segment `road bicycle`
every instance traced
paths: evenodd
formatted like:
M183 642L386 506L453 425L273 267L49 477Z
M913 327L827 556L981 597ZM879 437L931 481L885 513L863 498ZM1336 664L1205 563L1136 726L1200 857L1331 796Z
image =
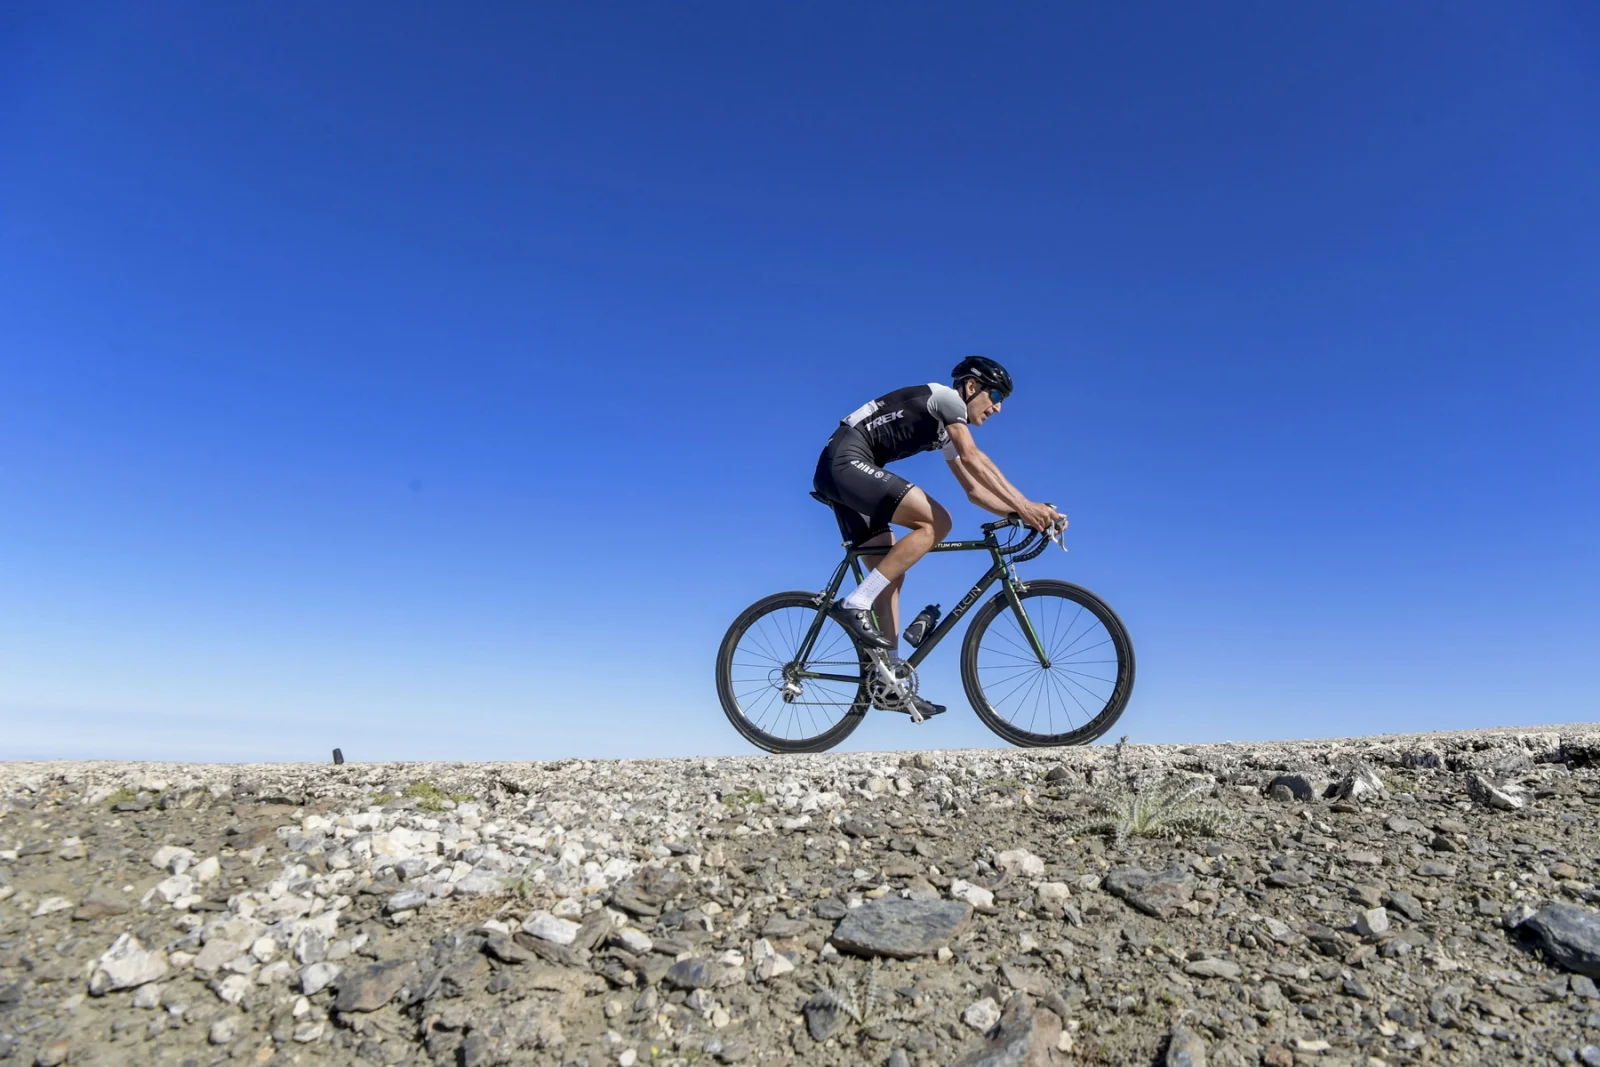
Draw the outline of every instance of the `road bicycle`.
M922 721L909 697L917 692L917 668L997 580L1002 589L980 607L961 645L961 676L968 700L984 725L1013 745L1035 747L1085 744L1106 733L1126 708L1133 686L1136 662L1127 629L1109 605L1087 589L1055 578L1021 582L1014 565L1036 558L1055 539L1030 529L1020 541L1021 520L1015 515L982 525L983 539L935 543L932 552L987 551L991 567L897 669L880 650L864 647L828 615L847 571L862 579L861 557L887 553L889 545L860 548L845 540L845 555L822 592L792 591L769 595L744 610L730 626L719 649L715 674L722 708L738 732L756 746L773 753L823 752L845 740L872 708L909 714L914 722Z

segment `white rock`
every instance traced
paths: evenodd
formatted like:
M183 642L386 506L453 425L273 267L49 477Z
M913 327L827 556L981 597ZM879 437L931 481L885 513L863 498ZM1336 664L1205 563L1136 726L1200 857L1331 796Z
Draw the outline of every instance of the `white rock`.
M1043 875L1045 868L1044 859L1023 849L1014 849L1001 852L996 856L996 864L1000 869L1020 876L1033 877Z
M272 937L264 935L253 942L250 948L250 954L258 961L262 963L268 963L275 957L278 947L275 941Z
M293 965L287 960L277 960L262 967L255 977L257 983L261 985L269 985L288 981L294 970Z
M316 994L329 986L341 972L341 968L330 962L319 962L301 968L298 977L298 984L302 993L308 996Z
M170 904L182 897L191 896L194 886L193 879L187 874L180 873L173 875L157 884L154 891L163 901Z
M224 1045L233 1041L238 1034L238 1016L229 1016L218 1020L211 1025L208 1035L209 1042L214 1045Z
M217 857L213 856L203 860L192 869L192 876L198 884L206 884L217 878L220 873L220 863Z
M575 940L580 927L578 923L568 920L559 918L544 910L538 910L531 914L522 924L522 929L532 936L563 946L571 945Z
M987 1033L998 1023L1001 1016L1000 1008L992 998L985 997L968 1006L962 1014L963 1021L969 1026L981 1033Z
M157 980L167 974L168 962L165 954L159 951L146 951L138 940L131 935L124 932L98 960L89 980L89 993L98 996L113 991L138 987Z
M237 1005L242 1001L251 988L253 983L250 976L242 974L230 974L219 982L215 988L217 996L226 1003Z
M653 950L653 940L643 932L635 928L626 927L617 932L616 938L625 950L636 955L643 955Z
M1390 921L1385 907L1378 907L1366 910L1358 914L1355 923L1356 930L1362 937L1379 937L1389 932L1390 928Z
M637 1052L632 1048L626 1048L619 1054L618 1059L619 1067L633 1067L637 1060Z
M58 896L47 896L40 900L31 916L36 918L73 908L72 901L64 897Z
M295 1028L292 1034L293 1040L298 1043L310 1043L319 1040L325 1032L326 1023L320 1022L314 1022L302 1023Z
M182 874L192 864L195 854L191 849L167 845L158 849L151 859L152 865L158 868L167 870L172 874Z
M1060 903L1068 901L1071 895L1069 885L1064 882L1039 882L1035 888L1036 895L1041 903Z
M994 899L993 892L960 879L954 879L951 884L950 893L952 899L965 901L977 908L992 908Z
M559 901L550 909L552 914L559 918L568 919L580 919L583 914L583 903L574 897L566 897Z

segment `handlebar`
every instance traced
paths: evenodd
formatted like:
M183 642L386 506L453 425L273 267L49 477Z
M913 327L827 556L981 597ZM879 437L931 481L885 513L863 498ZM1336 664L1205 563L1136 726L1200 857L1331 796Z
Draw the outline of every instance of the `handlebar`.
M1058 539L1059 531L1052 530L1048 536L1041 535L1040 531L1028 528L1027 536L1020 541L1003 549L1002 554L1013 557L1014 561L1024 561L1033 558L1043 551L1045 545ZM1020 516L1014 512L1009 514L1003 519L989 522L982 525L982 530L987 535L1002 529L1024 526ZM1035 539L1039 539L1038 545L1034 546ZM1019 554L1027 551L1026 555Z

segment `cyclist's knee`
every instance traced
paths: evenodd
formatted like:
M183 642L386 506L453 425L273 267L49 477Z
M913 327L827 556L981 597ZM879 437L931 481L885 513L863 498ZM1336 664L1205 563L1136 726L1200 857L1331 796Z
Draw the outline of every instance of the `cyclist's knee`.
M932 519L931 527L936 543L941 542L949 535L953 527L953 521L949 513L936 501L930 500Z

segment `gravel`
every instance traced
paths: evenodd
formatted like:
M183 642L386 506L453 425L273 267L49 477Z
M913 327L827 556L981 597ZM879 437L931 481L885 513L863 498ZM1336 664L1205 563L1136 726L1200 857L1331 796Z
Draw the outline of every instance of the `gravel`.
M0 1063L554 1065L693 1064L1205 1064L1600 1063L1600 770L1600 728L1584 725L1311 742L1108 748L488 764L228 765L41 763L0 765ZM1101 837L1082 830L1108 790L1152 786L1176 774L1227 816L1220 837Z

